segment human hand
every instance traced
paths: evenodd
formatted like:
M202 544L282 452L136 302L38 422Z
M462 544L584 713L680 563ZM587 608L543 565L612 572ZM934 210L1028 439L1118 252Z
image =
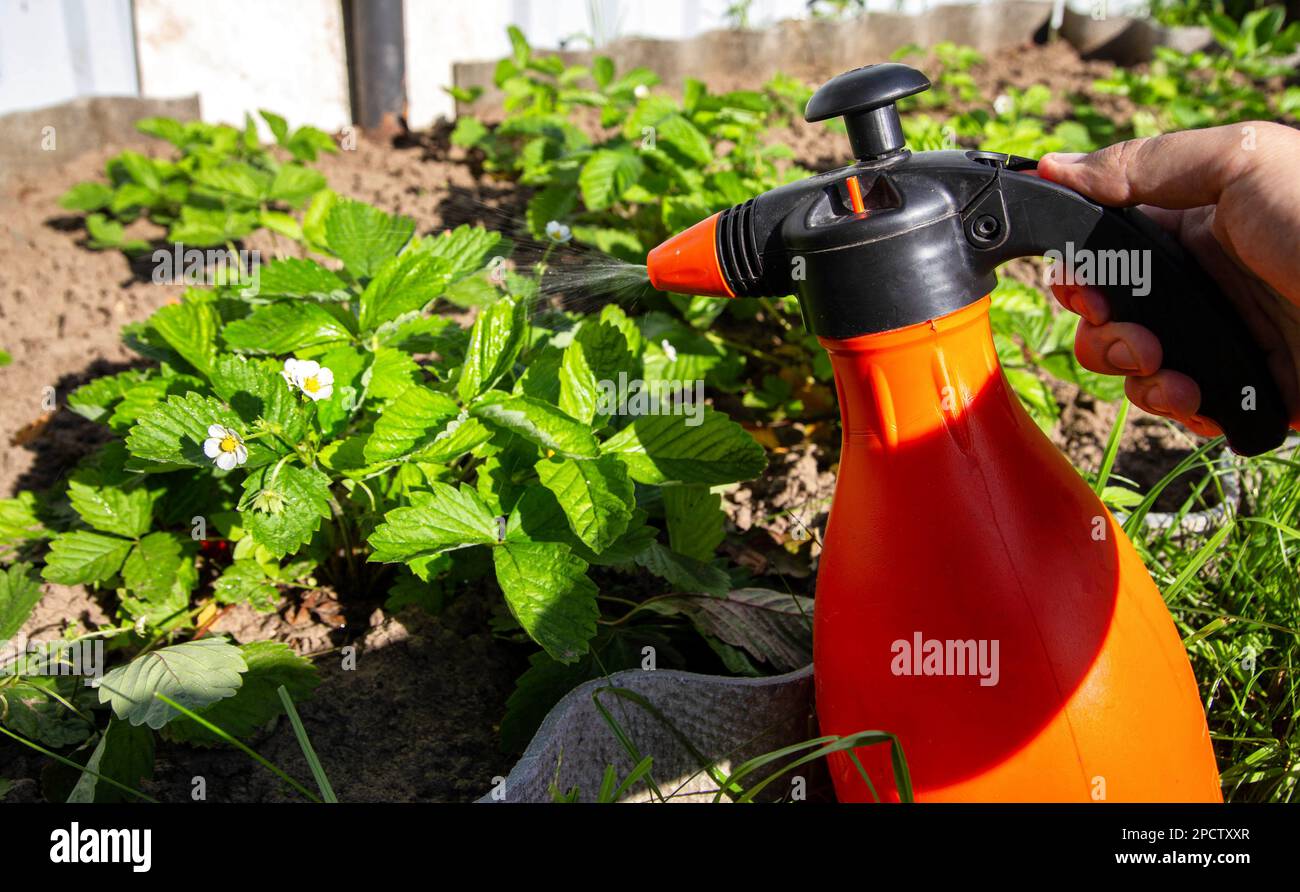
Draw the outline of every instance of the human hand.
M1274 123L1254 122L1125 141L1087 155L1047 154L1036 168L1040 175L1109 206L1142 205L1141 210L1176 237L1233 302L1265 355L1295 427L1300 423L1300 173L1300 131ZM1202 397L1196 383L1183 373L1161 368L1162 348L1154 333L1138 324L1112 321L1106 298L1100 291L1083 285L1052 284L1053 293L1062 305L1082 316L1074 345L1081 365L1095 372L1126 376L1125 391L1131 401L1148 412L1173 418L1200 435L1219 435L1218 426L1196 414Z

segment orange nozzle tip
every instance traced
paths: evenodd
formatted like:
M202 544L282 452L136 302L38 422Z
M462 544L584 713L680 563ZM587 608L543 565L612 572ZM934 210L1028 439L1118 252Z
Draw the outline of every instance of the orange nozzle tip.
M719 214L715 214L667 240L652 250L647 257L647 268L651 285L658 290L681 294L726 297L735 297L724 278L717 256L716 233Z

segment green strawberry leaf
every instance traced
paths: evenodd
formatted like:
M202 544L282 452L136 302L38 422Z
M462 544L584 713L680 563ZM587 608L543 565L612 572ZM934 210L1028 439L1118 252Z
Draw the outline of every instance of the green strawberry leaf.
M128 482L104 480L91 468L78 469L68 483L68 496L72 507L87 524L99 531L134 539L144 535L151 526L153 507L161 493L158 489L152 491L143 485L143 478L138 477Z
M134 726L147 725L156 731L180 713L154 695L161 694L190 710L200 709L222 699L234 696L240 687L247 664L240 649L222 638L212 637L185 642L145 653L123 666L113 669L96 681L100 702L110 704L116 716Z
M373 550L369 560L379 562L404 562L471 545L495 545L498 541L498 522L473 488L463 485L458 489L444 483L434 482L429 493L412 494L414 505L390 510L368 540Z
M239 505L241 525L251 533L253 539L277 559L295 552L310 540L320 526L321 520L331 516L330 478L321 471L292 464L280 465L277 473L274 466L265 466L249 473L244 482L244 493Z
M275 584L269 579L260 564L251 559L240 559L231 563L213 583L213 594L217 602L224 605L247 603L260 612L267 612L274 610L279 599L279 591Z
M622 193L639 180L644 169L644 165L640 157L631 149L602 149L594 152L588 157L579 175L579 185L584 203L589 211L599 211L608 208Z
M725 536L724 527L725 516L721 508L721 496L702 486L672 486L662 488L662 493L671 549L679 554L702 561L709 561Z
M705 592L719 597L725 594L730 586L730 578L725 572L707 563L676 553L656 542L635 556L636 563L655 575L665 579L681 592Z
M27 620L36 605L43 596L39 580L32 571L34 565L24 562L19 562L0 570L0 641L7 641L14 638Z
M160 531L145 536L128 555L121 569L122 579L128 593L122 597L122 607L134 618L144 617L155 627L184 620L190 596L198 581L194 558L198 543L176 533Z
M452 230L445 231L437 237L423 240L420 247L422 252L441 260L446 284L457 281L482 268L488 255L501 241L501 236L498 232L487 230L482 227L463 224Z
M292 391L282 374L283 364L274 360L261 360L229 354L223 354L214 361L212 385L215 392L228 403L248 429L257 429L259 421L265 422L265 426L290 443L297 443L305 436L309 423L309 414L301 399Z
M139 798L101 779L108 778L138 791L142 780L151 779L153 775L155 751L153 733L148 728L138 727L116 719L111 719L87 762L83 771L66 801L70 803L116 803L134 801Z
M415 226L414 221L407 217L389 215L374 207L349 199L339 199L334 202L325 219L324 227L326 242L331 253L342 261L350 274L359 279L374 276L385 262L396 256L412 237Z
M493 550L496 575L512 614L528 634L556 660L567 663L577 660L588 650L588 643L595 634L599 612L596 600L597 587L586 575L587 563L576 556L564 544L515 540L506 542Z
M407 455L430 443L445 427L448 421L458 416L460 410L454 399L443 393L419 385L408 388L392 401L380 416L365 446L364 453L367 462L379 462L397 459Z
M166 342L179 355L202 375L209 376L216 353L216 337L222 322L213 303L204 301L187 300L180 303L163 306L150 317L149 324Z
M622 462L610 455L595 460L579 461L568 459L543 459L535 465L543 485L554 493L574 532L592 551L601 552L621 536L628 528L634 505L634 486Z
M458 386L458 392L463 402L468 402L490 388L512 368L527 337L528 326L526 305L521 301L504 298L498 302L482 309L474 323Z
M68 585L95 584L105 581L118 572L133 546L133 542L113 536L81 530L61 533L52 540L42 575L46 581Z
M303 302L279 302L260 307L248 316L226 324L222 337L231 349L244 353L281 355L295 352L306 348L352 340L352 333L344 321L320 304Z
M572 418L553 405L527 396L510 396L500 392L492 392L485 395L470 408L471 415L503 430L517 434L547 450L568 458L594 458L600 454L600 447L588 426Z
M637 417L633 423L605 441L601 448L603 453L617 455L627 463L631 477L639 483L661 485L671 483L699 484L708 486L750 479L761 473L766 466L766 456L761 445L727 416L706 407L700 424L691 426L692 417L677 415L648 415Z
M143 461L165 465L212 467L212 461L204 455L203 444L208 437L208 427L213 424L220 424L245 437L246 429L239 416L230 408L215 398L197 393L190 393L183 396L171 396L148 411L131 430L126 442L132 456ZM259 442L247 443L248 459L245 467L255 467L275 459L275 455Z
M284 296L333 301L348 300L351 295L346 283L338 274L313 260L300 258L285 258L273 261L260 268L256 285L258 295L264 297Z
M410 251L383 263L360 296L359 324L362 331L372 331L384 323L392 321L405 314L421 310L441 294L448 279L447 262L422 251Z

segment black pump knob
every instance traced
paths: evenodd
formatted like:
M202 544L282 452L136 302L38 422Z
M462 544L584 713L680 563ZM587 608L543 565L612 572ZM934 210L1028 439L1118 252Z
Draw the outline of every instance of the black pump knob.
M809 100L804 117L810 123L840 116L844 118L854 156L860 160L875 159L899 151L905 144L900 120L894 103L900 99L929 89L931 84L927 77L916 69L897 63L883 63L862 67L837 76L820 87Z

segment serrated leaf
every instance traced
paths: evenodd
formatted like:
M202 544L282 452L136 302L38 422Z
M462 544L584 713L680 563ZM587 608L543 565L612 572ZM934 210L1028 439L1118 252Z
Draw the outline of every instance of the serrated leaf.
M587 563L576 556L564 545L556 543L515 541L502 544L493 550L496 575L512 614L528 634L556 660L567 663L577 660L588 648L588 643L595 634L599 612L596 601L597 587L586 575Z
M126 394L131 388L150 378L151 371L137 369L128 369L118 373L97 378L77 388L67 397L67 407L79 415L93 422L105 421L113 408Z
M160 493L138 484L142 481L137 478L136 485L115 482L99 486L92 475L79 471L69 480L68 495L72 507L86 523L97 530L133 539L143 535L150 529L153 507Z
M331 516L329 477L317 469L285 463L276 474L274 466L262 467L249 474L244 482L244 493L239 505L241 525L276 559L295 552L310 540L324 519Z
M404 350L397 347L382 347L375 352L369 380L366 386L366 399L388 400L398 396L420 380L419 365L411 355Z
M68 708L48 692L50 685L39 686L26 682L20 682L0 690L0 711L5 713L4 724L17 734L52 748L59 749L78 744L86 740L95 731L91 724ZM87 705L82 679L64 675L62 684L55 682L55 686L64 699L70 699L80 708Z
M575 341L564 349L558 372L558 405L565 413L578 420L590 424L596 416L597 406L599 400L598 381L586 358L582 344Z
M501 429L517 434L547 450L568 458L593 458L600 454L600 447L588 426L570 417L553 405L527 396L512 396L499 392L493 392L485 395L470 408L471 415Z
M525 303L508 298L504 299L481 310L473 326L458 385L458 392L463 402L467 402L492 387L513 365L527 337L528 324Z
M315 666L308 660L295 654L289 646L279 642L261 641L242 645L239 649L247 666L241 685L234 695L195 712L237 739L243 739L255 733L284 712L277 688L284 686L297 705L311 697L320 680ZM181 716L167 725L163 733L169 741L204 746L221 745L224 740L186 716Z
M283 202L290 205L298 206L326 186L326 179L318 172L297 164L284 164L277 170L269 186L268 196L271 200Z
M100 778L108 778L138 791L141 781L153 777L155 747L153 733L148 728L136 727L116 719L111 719L86 764L83 772L66 801L70 803L114 803L134 801L138 798Z
M390 215L374 207L349 199L337 199L330 209L324 223L326 241L330 251L343 262L349 273L358 278L367 278L375 275L384 262L397 255L414 233L414 221L407 217Z
M331 313L321 304L294 301L274 303L259 308L246 317L227 324L222 334L227 345L236 351L255 354L288 354L311 347L351 340L352 334L342 320Z
M446 283L454 282L481 268L489 254L501 241L501 233L463 223L453 230L446 231L437 237L424 240L421 247L423 252L441 261Z
M568 519L571 529L592 551L601 552L625 532L631 519L634 505L634 487L623 463L610 455L595 460L543 459L535 465L542 484L554 494Z
M274 609L279 598L279 591L275 585L267 576L260 564L251 559L240 559L232 562L213 583L213 594L217 602L226 605L248 603L255 609L262 612L267 612Z
M280 296L303 297L334 301L347 300L351 293L343 279L331 270L312 260L300 258L283 258L260 267L258 275L257 292L260 296Z
M676 553L656 542L637 555L635 559L636 563L655 575L666 580L681 592L703 592L718 596L725 594L730 585L730 579L725 572L704 562Z
M183 396L191 392L206 390L205 382L196 376L176 374L166 377L154 377L143 380L128 389L121 400L117 402L107 420L107 424L112 430L125 434L129 432L133 425L154 409L170 395Z
M247 665L239 648L220 638L203 638L144 653L124 666L112 670L96 681L100 702L110 704L116 716L134 726L147 725L156 731L180 713L154 695L161 694L190 710L201 709L219 700L234 696L241 684Z
M601 448L603 453L617 455L628 464L630 476L639 483L661 485L671 483L714 485L754 478L766 468L766 456L762 447L735 422L710 408L705 408L700 425L692 426L690 417L679 415L649 415L637 417L631 424L606 441Z
M447 262L424 251L410 251L384 262L360 296L360 326L363 331L372 331L382 324L396 319L404 314L421 310L442 293L448 279Z
M593 153L584 164L579 176L579 185L587 210L598 211L608 208L622 193L639 179L644 168L643 162L636 153L628 149L618 150L602 149Z
M203 446L210 424L220 424L244 436L246 428L235 412L215 398L197 393L190 393L184 396L171 396L151 409L132 429L127 438L127 446L133 457L150 462L182 466L211 467L213 463L204 455ZM254 467L271 459L275 455L257 443L248 443L249 457L245 467Z
M197 543L176 533L158 531L145 536L128 555L121 569L122 579L128 593L122 599L123 608L134 618L144 617L154 626L183 620L190 596L198 581L194 559Z
M708 165L713 159L713 152L708 140L692 123L680 114L670 114L653 125L657 143L671 148L698 166Z
M208 375L216 352L216 338L221 322L214 305L209 302L188 300L180 303L163 306L150 317L149 324L168 344L172 349L201 374Z
M433 555L452 549L473 545L492 545L498 542L498 523L473 488L463 484L458 490L447 484L434 482L428 494L421 493L415 505L390 510L368 540L373 550L369 560L379 562L410 561L414 558Z
M682 596L655 600L653 609L662 612L679 612L687 615L702 633L714 636L731 645L742 648L755 658L770 664L779 671L792 671L807 665L812 659L812 631L813 599L788 593L756 588L732 590L723 596Z
M494 430L462 411L457 417L447 421L434 437L411 456L412 460L424 462L447 463L458 458L490 440L494 434Z
M8 499L0 499L0 551L22 544L29 541L49 538L52 534L45 528L37 515L37 502L35 494L29 491L22 491L16 497Z
M97 211L109 204L113 196L113 190L105 184L91 181L76 184L59 198L59 205L66 209L87 212Z
M50 549L42 575L45 580L66 585L90 584L102 582L117 573L133 546L133 542L113 536L81 530L59 534L51 542Z
M31 612L43 596L39 580L33 572L33 564L20 562L0 570L0 643L14 638L27 620Z
M289 443L298 443L306 433L309 417L307 409L282 376L283 365L275 360L262 360L222 353L214 362L212 385L217 394L228 403L248 429L255 429L260 420Z
M244 205L259 203L268 196L271 182L271 175L244 162L233 162L217 167L199 169L193 175L194 182L212 191L229 195L243 200Z
M443 430L447 422L458 415L460 410L455 400L443 393L418 385L406 389L388 405L375 424L373 432L366 443L364 453L366 460L370 462L387 461L403 457L426 445Z
M671 549L675 552L702 561L709 561L725 535L724 526L725 516L721 508L721 496L702 486L672 486L661 489L662 493Z
M361 407L366 391L365 381L370 373L376 354L348 345L340 345L320 357L320 364L334 373L334 393L330 399L316 401L314 405L323 436L327 440L344 434L354 413Z

